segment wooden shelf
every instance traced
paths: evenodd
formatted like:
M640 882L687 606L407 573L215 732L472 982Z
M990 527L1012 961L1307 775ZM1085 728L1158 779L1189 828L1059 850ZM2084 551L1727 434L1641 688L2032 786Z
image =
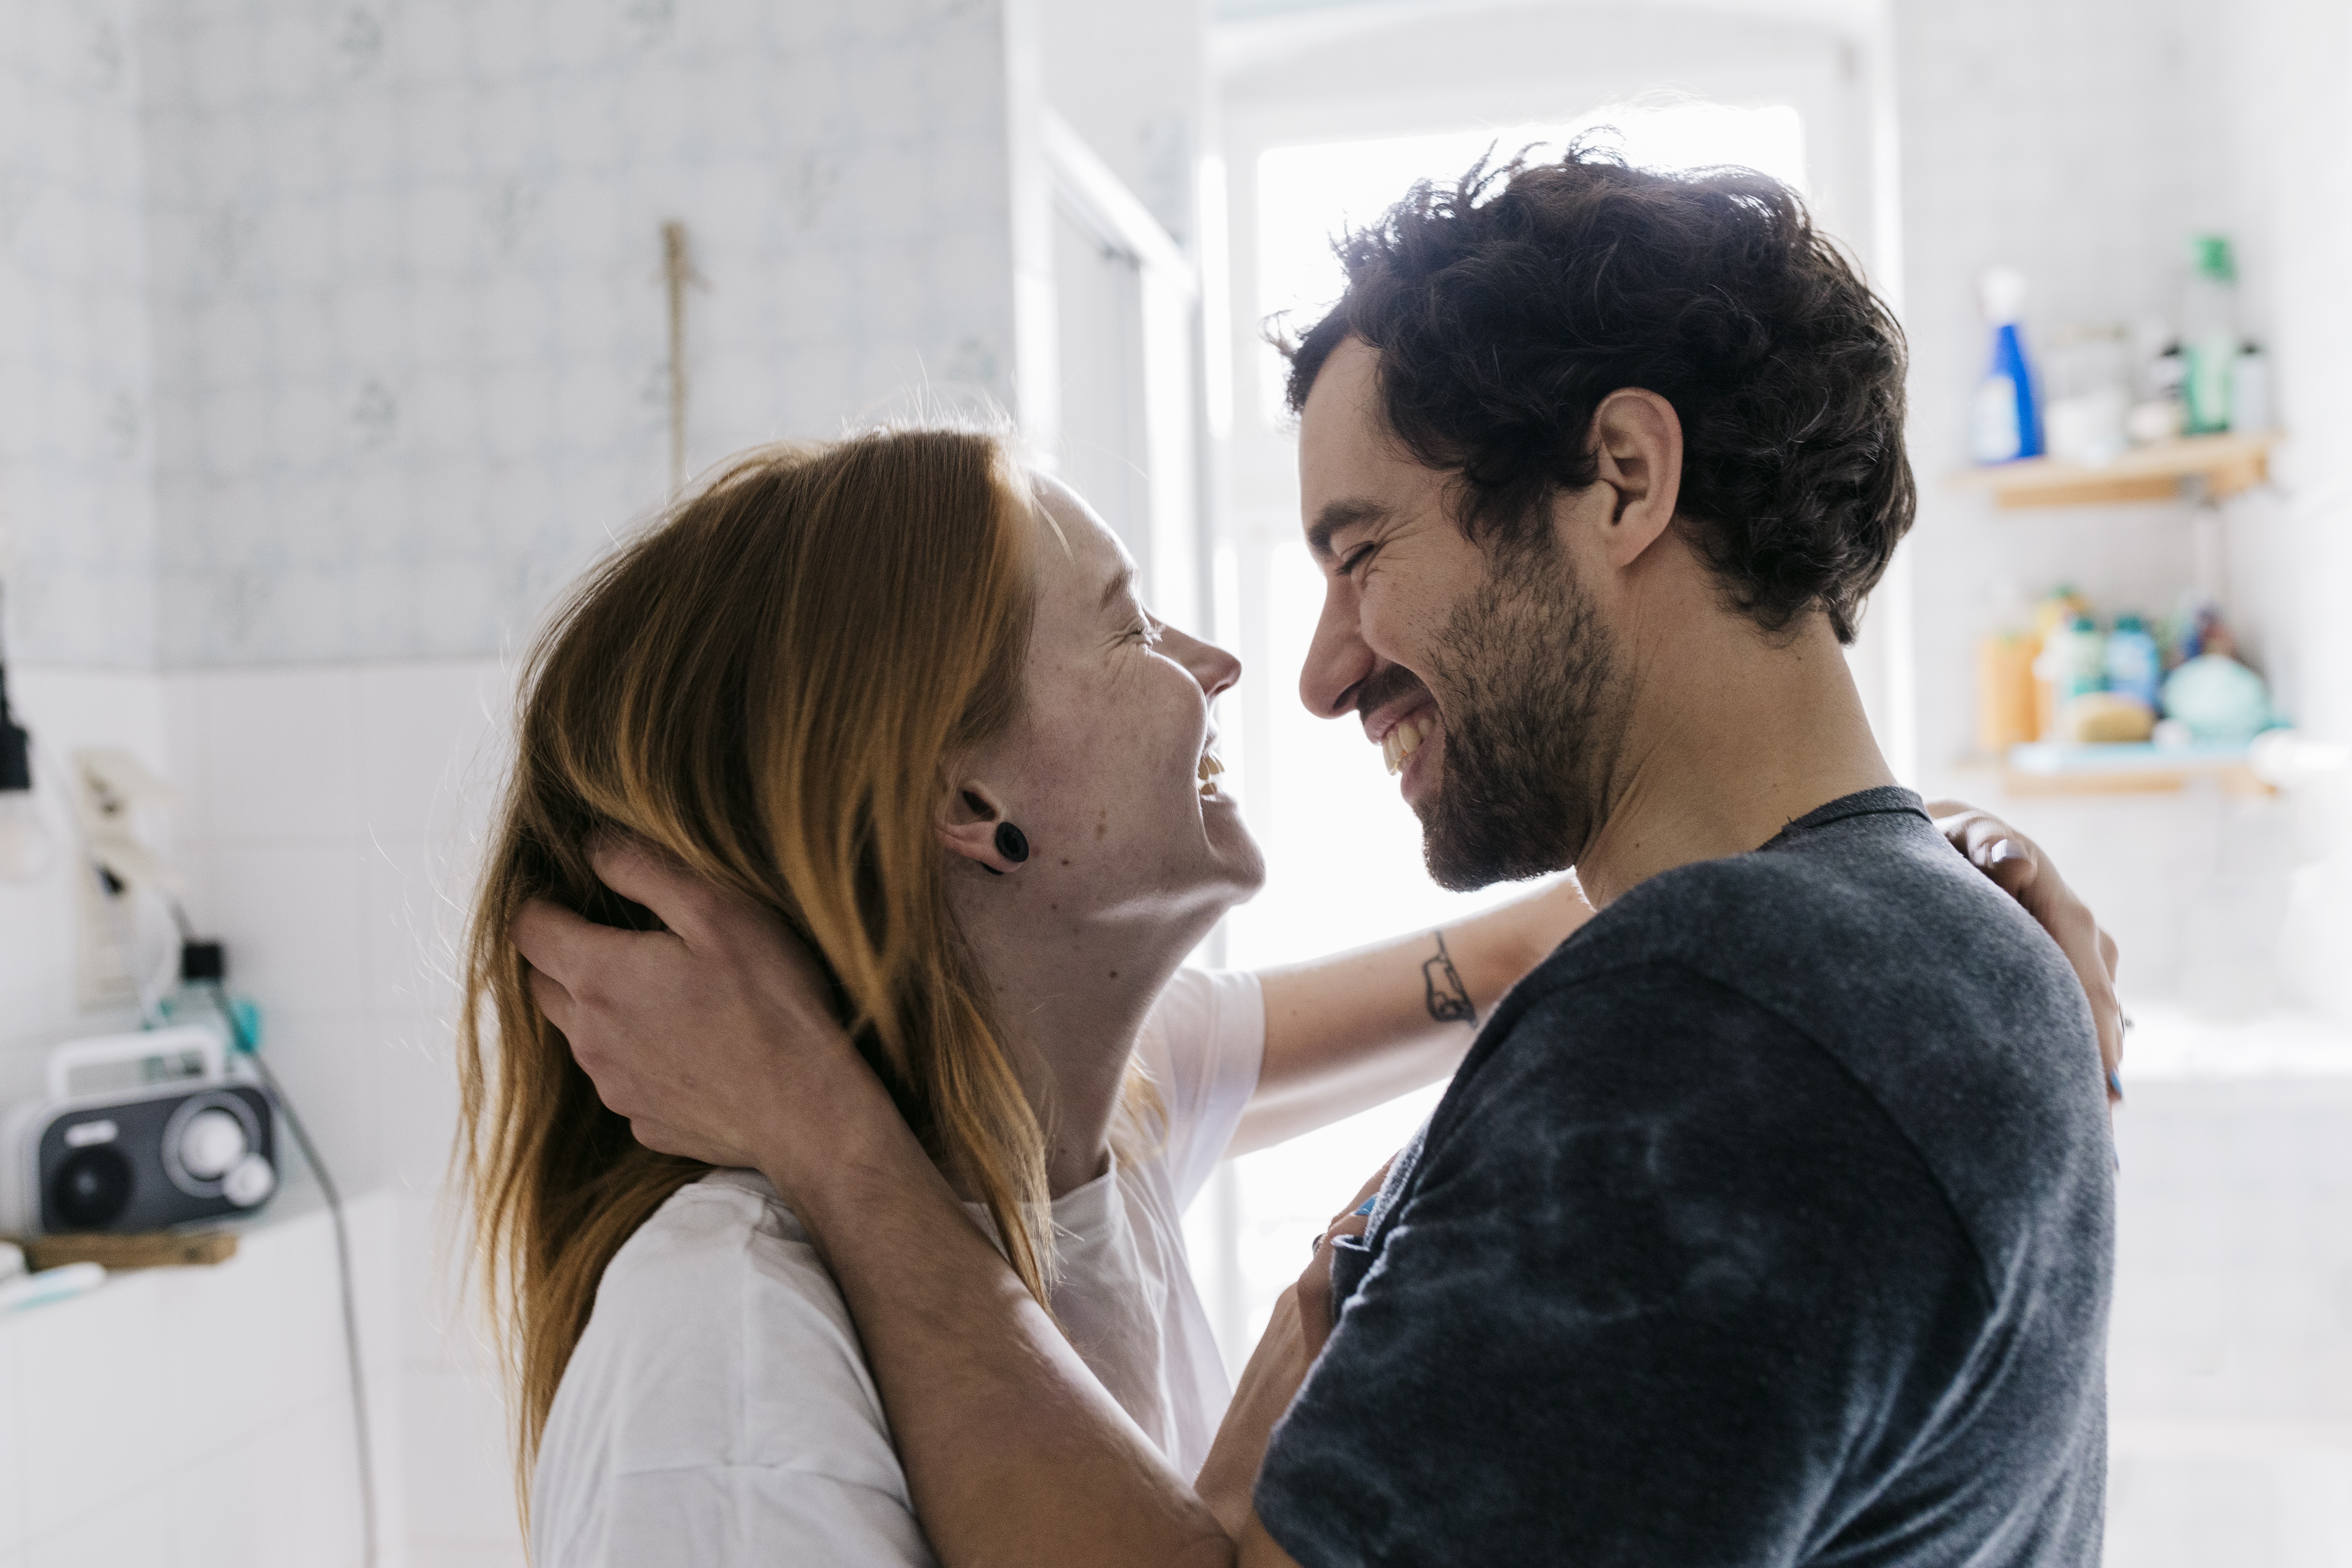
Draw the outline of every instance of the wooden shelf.
M2095 468L2038 458L1969 470L1954 477L1956 488L1990 491L1997 505L2005 508L2091 505L2175 499L2187 480L2202 479L2207 495L2220 500L2266 481L2269 452L2277 437L2266 434L2189 437L2129 450L2110 464Z
M2068 745L2044 742L2014 746L2001 765L2004 788L2013 795L2052 795L2179 792L2196 780L2212 779L2228 794L2258 796L2274 793L2250 768L2247 746L2203 744L2167 747L2146 743Z
M227 1231L136 1233L132 1235L72 1234L16 1238L25 1251L30 1268L43 1270L79 1262L98 1262L110 1271L163 1267L195 1267L217 1265L233 1258L237 1250L239 1237Z

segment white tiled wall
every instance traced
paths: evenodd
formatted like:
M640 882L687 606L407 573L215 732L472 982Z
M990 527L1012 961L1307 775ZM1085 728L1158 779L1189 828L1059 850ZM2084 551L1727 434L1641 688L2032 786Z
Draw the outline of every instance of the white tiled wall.
M667 342L659 226L686 223L699 279L687 309L692 468L760 440L829 433L851 416L1015 397L1003 20L1000 0L841 0L779 6L738 0L579 6L549 0L318 6L295 0L134 5L133 0L26 0L0 16L0 525L7 529L12 647L37 662L143 667L497 654L605 541L667 493Z
M2339 1568L2352 1561L2352 1073L2334 1076L2140 1082L2119 1121L2118 1268L2110 1353L2111 1447L2107 1562L2115 1568L2194 1568L2255 1562L2277 1568Z
M383 1182L426 1186L440 1173L454 1093L448 1046L457 942L477 845L501 773L509 679L488 661L173 673L163 679L167 749L186 795L175 826L194 923L226 941L234 986L262 1001L268 1046L291 1094L320 1108L313 1114L362 1191Z
M152 664L156 647L155 521L152 494L152 410L144 234L144 175L136 106L142 83L133 37L134 0L33 0L0 7L0 574L5 574L7 648L21 657L88 666L138 668Z
M497 654L607 540L666 495L668 445L660 225L683 220L701 280L688 302L689 463L698 468L756 440L830 433L847 416L887 410L909 388L1012 403L1012 301L1003 54L996 0L869 0L775 5L743 0L583 6L550 0L323 7L292 0L152 6L141 14L153 258L163 660L173 666Z
M163 679L171 753L194 759L181 827L190 873L192 918L226 940L235 984L265 1005L269 1054L349 1190L385 1190L394 1205L395 1311L385 1350L398 1363L403 1421L393 1447L405 1497L387 1524L420 1563L507 1561L518 1551L507 1443L494 1381L457 1280L442 1184L455 1124L454 978L477 851L503 774L511 677L493 661L461 661L177 673Z

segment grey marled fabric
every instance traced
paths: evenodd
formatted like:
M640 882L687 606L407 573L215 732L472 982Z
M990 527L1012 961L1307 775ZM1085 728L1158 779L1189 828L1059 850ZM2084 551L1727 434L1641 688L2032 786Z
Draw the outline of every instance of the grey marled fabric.
M1412 1150L1396 1164L1363 1241L1336 1261L1339 1325L1273 1442L1255 1497L1267 1529L1307 1568L1358 1563L2050 1565L2098 1561L2105 1458L2105 1341L2112 1265L2113 1161L2094 1030L2081 990L2050 938L1941 840L1909 792L1879 788L1824 805L1752 854L1682 868L1641 885L1574 935L1499 1006Z

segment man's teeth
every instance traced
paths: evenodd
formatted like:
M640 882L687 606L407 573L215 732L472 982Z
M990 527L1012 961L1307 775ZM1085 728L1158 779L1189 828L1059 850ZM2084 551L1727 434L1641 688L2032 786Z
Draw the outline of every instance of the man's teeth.
M1220 794L1214 778L1225 771L1224 765L1213 752L1203 751L1198 764L1197 776L1201 782L1200 794L1204 797L1212 797Z
M1389 773L1393 776L1402 771L1406 762L1438 728L1433 715L1424 713L1402 721L1391 731L1381 742L1383 759Z

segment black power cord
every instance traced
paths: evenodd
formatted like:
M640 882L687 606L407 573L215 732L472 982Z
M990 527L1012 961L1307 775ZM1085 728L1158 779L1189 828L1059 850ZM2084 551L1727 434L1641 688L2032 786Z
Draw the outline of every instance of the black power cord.
M336 1251L354 1425L364 1541L362 1561L366 1568L375 1568L378 1533L370 1426L347 1224L340 1191L294 1105L264 1059L226 993L225 954L220 943L193 938L185 915L174 901L171 910L182 935L182 977L184 982L203 986L228 1030L236 1049L255 1071L278 1108L296 1143L318 1182L330 1213Z

